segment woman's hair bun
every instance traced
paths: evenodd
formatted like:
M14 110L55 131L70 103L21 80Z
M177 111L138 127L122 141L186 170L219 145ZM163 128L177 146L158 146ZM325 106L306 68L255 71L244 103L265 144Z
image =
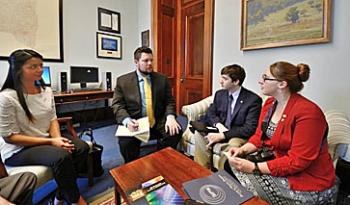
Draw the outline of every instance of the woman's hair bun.
M298 75L301 82L306 82L309 78L310 71L310 67L306 64L301 63L296 66L298 69Z

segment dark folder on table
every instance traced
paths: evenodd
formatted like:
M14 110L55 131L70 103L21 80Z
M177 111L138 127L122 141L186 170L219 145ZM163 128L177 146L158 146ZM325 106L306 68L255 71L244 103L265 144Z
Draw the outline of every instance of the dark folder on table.
M221 170L208 177L192 180L184 183L183 186L185 192L190 198L194 200L199 201L205 204L235 205L241 204L254 196L235 179L231 176L224 170Z

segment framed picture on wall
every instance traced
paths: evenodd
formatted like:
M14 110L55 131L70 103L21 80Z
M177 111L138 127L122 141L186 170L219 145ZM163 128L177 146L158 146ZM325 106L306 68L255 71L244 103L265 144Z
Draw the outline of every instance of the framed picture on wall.
M122 59L122 37L120 36L102 33L97 32L97 57L100 58L107 58L118 59Z
M149 41L149 30L148 30L141 32L141 45L147 47L151 46L148 44L150 44Z
M330 29L331 7L331 0L310 0L278 1L271 2L270 0L253 0L255 1L241 0L242 7L241 26L241 50L246 50L266 48L287 46L307 44L325 43L330 41Z
M9 1L1 1L2 2L0 9L0 43L1 47L0 52L0 59L8 59L8 56L15 50L21 48L32 49L38 52L43 56L45 61L58 62L63 62L64 55L63 57L62 18L62 0L53 0L49 1L43 0L38 0L34 1L21 1L21 3L13 3Z
M101 31L111 32L119 34L121 33L120 14L121 13L117 12L102 8L98 8L98 29Z

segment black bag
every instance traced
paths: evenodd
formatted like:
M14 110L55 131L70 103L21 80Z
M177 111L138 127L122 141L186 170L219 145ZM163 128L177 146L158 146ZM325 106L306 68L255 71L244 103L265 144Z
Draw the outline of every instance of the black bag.
M79 136L79 138L82 138L84 134L84 136L88 136L90 141L92 144L92 150L93 151L89 152L89 158L92 160L88 163L92 163L92 169L93 175L94 177L98 177L102 175L104 172L104 170L102 166L102 162L101 157L102 159L103 146L99 144L97 144L93 136L93 130L90 128L86 128L88 129L83 130Z
M263 146L263 147L258 149L258 151L248 155L245 158L250 161L253 162L259 163L260 162L265 162L271 160L275 158L273 151L268 148Z
M190 121L190 125L193 126L189 128L192 133L194 134L195 131L197 131L206 135L209 133L217 133L220 131L215 127L211 127L209 126L205 123L197 121Z

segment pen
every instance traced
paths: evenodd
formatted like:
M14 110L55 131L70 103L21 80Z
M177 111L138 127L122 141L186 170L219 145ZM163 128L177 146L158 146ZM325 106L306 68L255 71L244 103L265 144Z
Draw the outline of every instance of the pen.
M136 132L138 129L139 125L137 121L138 120L132 119L131 118L131 122L133 123L133 128Z

